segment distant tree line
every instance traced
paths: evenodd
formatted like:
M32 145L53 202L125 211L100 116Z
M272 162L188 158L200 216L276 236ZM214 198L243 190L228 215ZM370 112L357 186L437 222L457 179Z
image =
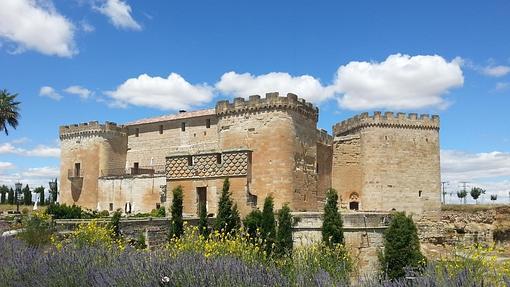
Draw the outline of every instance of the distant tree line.
M50 198L45 198L45 188L42 186L32 189L27 185L19 192L18 196L20 205L33 205L35 202L32 195L34 193L39 194L38 205L46 205L50 203ZM0 204L8 204L12 205L16 204L15 191L12 187L9 187L3 184L0 188Z

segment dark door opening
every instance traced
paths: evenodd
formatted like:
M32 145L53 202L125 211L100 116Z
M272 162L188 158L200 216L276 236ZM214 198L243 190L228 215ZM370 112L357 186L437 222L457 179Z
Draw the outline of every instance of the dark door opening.
M359 210L359 202L353 201L349 203L349 209L352 210Z
M79 163L75 163L74 175L75 177L79 177L81 173L81 164Z
M197 192L198 204L197 214L199 214L200 210L200 208L204 205L205 205L207 210L207 187L198 187L196 188Z

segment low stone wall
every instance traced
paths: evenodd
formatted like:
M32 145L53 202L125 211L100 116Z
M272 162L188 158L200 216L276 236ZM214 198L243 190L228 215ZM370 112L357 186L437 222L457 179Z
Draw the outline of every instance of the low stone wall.
M348 248L360 274L364 274L371 273L377 270L378 266L377 252L383 247L383 233L386 229L389 222L389 213L363 213L353 213L343 214L345 242ZM169 218L123 218L120 223L120 228L123 235L128 239L138 239L141 233L145 237L147 246L152 249L160 247L166 242L169 230ZM321 241L322 213L318 212L296 212L292 214L297 220L297 224L293 228L293 238L296 246L308 245L317 242ZM72 231L78 224L88 222L88 220L55 220L57 231L61 233L66 233ZM197 218L185 218L183 219L191 225L195 225L199 222ZM110 219L99 219L98 221L107 224ZM213 219L209 219L211 224Z

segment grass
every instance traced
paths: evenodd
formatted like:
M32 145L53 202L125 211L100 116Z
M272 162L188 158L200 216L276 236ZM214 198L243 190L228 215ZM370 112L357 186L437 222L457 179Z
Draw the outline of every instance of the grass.
M510 213L510 205L508 204L448 204L446 205L442 205L441 208L442 211L453 211L468 212L472 212L492 210L497 210L499 214L500 213Z
M17 206L14 204L15 205L5 204L0 204L0 212L6 213L9 211L16 211ZM24 205L20 204L19 206L19 210L20 212L25 208L29 209L29 213L33 211L33 205ZM38 210L45 210L46 208L46 206L39 206L38 204Z

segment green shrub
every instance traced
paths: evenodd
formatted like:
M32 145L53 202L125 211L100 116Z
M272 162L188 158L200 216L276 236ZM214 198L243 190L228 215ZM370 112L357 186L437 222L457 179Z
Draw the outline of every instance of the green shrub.
M181 186L178 186L172 190L173 196L171 210L171 217L170 234L170 238L178 238L182 235L184 231L183 226L183 192Z
M21 212L23 215L27 215L29 213L29 209L25 207L26 208L23 208Z
M45 212L50 215L55 219L78 219L82 218L82 212L83 214L82 208L73 204L72 206L68 206L65 204L60 205L59 203L51 203L47 208Z
M292 253L293 245L292 231L293 221L293 217L291 214L290 209L286 203L278 213L278 226L276 238L275 251L277 255L281 256Z
M116 210L113 214L113 215L110 222L108 226L112 231L115 238L119 238L121 237L120 222L120 221L122 214L120 210Z
M343 244L344 240L343 227L343 222L340 213L338 209L338 196L337 191L331 188L328 191L326 195L326 204L324 210L324 216L322 228L322 239L328 246L332 246L336 244Z
M260 235L260 232L262 224L262 213L260 210L256 209L257 210L253 210L244 218L243 223L243 225L247 233L252 240L256 240Z
M102 217L109 217L109 211L105 210L101 210L103 211L99 212L99 216Z
M207 211L206 204L200 204L199 209L200 207L199 214L199 219L198 226L199 232L202 236L207 237L209 232L208 227L207 215Z
M241 223L237 206L233 202L231 198L229 178L225 178L223 185L222 192L219 200L218 207L218 213L216 219L214 223L214 229L224 233L231 233L235 231L240 227Z
M274 213L273 208L274 208L273 199L271 196L265 198L262 214L261 231L261 237L264 241L265 245L265 251L269 254L271 254L276 238L276 225Z
M165 217L166 215L165 207L160 207L156 209L151 210L150 216L155 217Z
M420 245L416 227L411 217L406 216L404 212L397 212L392 215L391 223L384 234L384 251L380 259L383 272L391 279L399 278L404 276L405 272L404 268L417 268L425 266L425 258L420 251Z
M41 212L35 212L29 216L24 219L22 223L23 225L23 231L17 235L18 237L26 242L30 245L35 246L39 246L49 244L51 237L53 233L53 228L51 224L49 216Z

